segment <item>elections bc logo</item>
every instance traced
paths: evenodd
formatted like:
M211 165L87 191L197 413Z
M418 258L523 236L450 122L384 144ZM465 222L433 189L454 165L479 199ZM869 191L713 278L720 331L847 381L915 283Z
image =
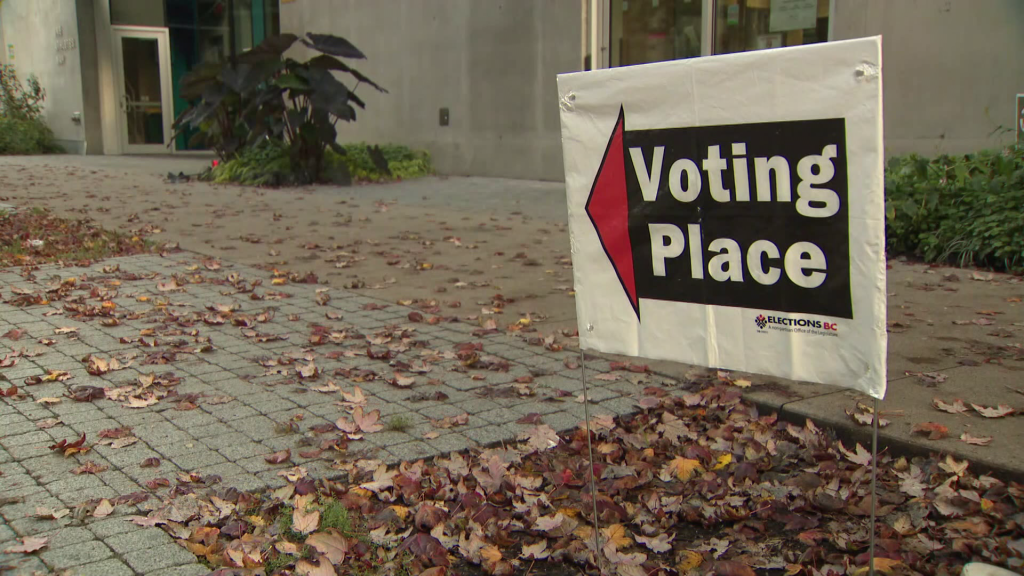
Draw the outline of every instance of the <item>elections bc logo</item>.
M782 316L758 314L754 320L759 332L769 329L786 332L805 333L818 335L837 336L839 331L839 323L817 319L795 318Z

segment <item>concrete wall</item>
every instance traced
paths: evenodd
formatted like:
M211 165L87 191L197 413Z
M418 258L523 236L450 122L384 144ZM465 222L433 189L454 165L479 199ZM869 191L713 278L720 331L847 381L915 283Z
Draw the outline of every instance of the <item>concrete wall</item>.
M836 0L834 39L844 39L882 34L883 40L885 139L887 154L920 153L963 153L1012 143L1013 132L991 135L1001 127L1014 128L1015 95L1024 91L1024 0Z
M59 143L70 153L83 153L85 148L85 129L83 123L72 122L72 115L83 110L81 61L78 45L79 41L76 3L65 0L9 0L0 4L0 24L3 28L4 43L13 46L15 59L7 61L16 67L23 81L32 72L36 75L47 94L44 113L48 124L53 130ZM63 35L58 37L56 33L58 27L62 27ZM64 56L63 64L58 61L58 55ZM63 43L62 49L58 49L58 41Z
M339 126L340 140L401 143L429 150L440 173L554 180L563 180L556 74L581 69L581 3L575 0L381 0L306 0L281 5L281 28L284 33L332 33L349 39L370 58L354 65L389 90L391 94L378 94L364 86L357 91L368 104L355 123ZM439 127L439 108L450 109L450 127ZM310 52L300 45L292 55L306 57Z

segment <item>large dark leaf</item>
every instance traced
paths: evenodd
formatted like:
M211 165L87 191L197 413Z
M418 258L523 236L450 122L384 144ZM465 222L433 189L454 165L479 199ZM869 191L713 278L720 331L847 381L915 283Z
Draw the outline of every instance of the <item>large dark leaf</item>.
M306 90L310 87L307 81L293 73L287 73L281 75L274 80L275 84L280 87L285 89L302 90Z
M258 87L262 83L270 80L281 66L280 60L254 64L242 63L225 65L221 72L219 77L226 85L239 94L246 94Z
M314 108L326 111L343 120L350 121L355 118L354 109L348 104L350 93L347 87L335 78L328 70L311 68L303 72L308 79L313 91L310 97L310 102Z
M322 53L340 57L359 59L364 59L367 57L349 41L340 37L328 34L323 34L307 33L308 40L302 39L303 44Z
M269 37L265 39L258 45L252 49L238 56L236 61L249 64L271 61L280 59L281 55L297 41L299 36L289 33L279 35Z
M360 82L368 84L383 93L388 93L388 91L364 75L359 71L349 66L340 60L330 55L323 54L309 60L308 65L313 68L333 70L337 70L350 73L354 77Z
M194 68L180 79L180 96L185 99L190 100L195 99L200 97L210 84L219 83L218 78L221 67L219 63L212 62L201 64Z

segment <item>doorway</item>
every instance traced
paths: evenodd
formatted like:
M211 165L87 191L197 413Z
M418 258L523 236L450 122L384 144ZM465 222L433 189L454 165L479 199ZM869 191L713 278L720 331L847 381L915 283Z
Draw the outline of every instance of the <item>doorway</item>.
M174 119L172 93L168 29L163 27L113 26L113 50L121 153L167 153L175 150L171 138L171 127Z

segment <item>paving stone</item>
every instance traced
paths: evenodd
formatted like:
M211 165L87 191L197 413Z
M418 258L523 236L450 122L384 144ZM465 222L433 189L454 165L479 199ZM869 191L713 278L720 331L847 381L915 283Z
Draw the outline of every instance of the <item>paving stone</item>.
M201 440L205 438L216 437L220 437L234 431L230 427L218 421L213 424L191 428L189 430L193 437Z
M253 473L257 473L272 469L278 469L278 466L269 464L265 460L264 455L263 455L237 460L236 463L246 470ZM293 452L293 454L297 454L297 452Z
M492 425L483 427L469 429L462 432L461 433L467 437L480 445L485 446L515 438L517 432L509 425Z
M190 471L207 468L214 465L226 462L225 458L217 452L212 450L203 450L175 456L171 459L173 463L183 470Z
M255 441L260 441L278 436L277 423L263 415L254 415L246 418L230 422L229 426L245 435L249 438Z
M91 521L86 527L97 537L104 540L112 536L139 529L138 527L126 521L123 517L100 519L97 521Z
M119 559L109 559L76 567L73 571L74 576L133 576L134 572L126 563Z
M478 445L475 441L459 433L444 434L435 439L425 439L424 441L433 448L440 454L444 454L452 452L457 452Z
M130 552L155 548L173 542L172 538L165 532L162 529L154 527L135 530L112 536L104 539L105 543L116 552L123 555Z
M599 403L600 407L613 413L618 416L632 413L640 410L635 401L631 398L619 397L602 401Z
M242 439L224 443L211 442L206 445L211 446L221 446L218 450L222 455L230 461L232 461L264 454L268 452L268 448L243 436Z
M12 558L8 557L4 559L4 563L11 566L10 570L12 574L19 575L25 575L46 574L50 572L42 560L34 556L28 556L19 558Z
M483 399L472 399L460 402L454 405L464 412L469 413L471 416L502 408L501 405L494 401Z
M297 443L302 436L298 434L288 434L262 441L261 444L267 448L271 452L287 449L291 449L297 452L298 448Z
M170 543L154 548L138 550L124 554L123 558L134 571L143 574L150 574L161 569L196 563L195 556L177 544Z
M72 567L96 562L111 557L114 553L101 541L93 540L87 542L41 552L40 557L47 566L54 570L61 570Z
M0 445L9 450L14 447L31 446L45 443L48 444L52 442L52 438L45 431L37 430L37 431L15 435L7 436L0 438Z
M43 533L38 536L49 538L48 547L52 549L62 548L68 546L96 539L95 535L88 529L81 527L69 527L71 526L48 532Z
M121 423L111 418L105 413L101 411L101 417L97 419L90 419L73 423L69 426L71 430L78 434L85 433L90 435L105 429L111 429L121 427ZM62 416L62 421L65 419Z
M142 442L139 442L123 448L115 449L105 446L98 446L95 450L101 454L113 467L122 468L133 464L137 464L150 457L160 457L161 455Z
M9 527L21 537L34 536L54 530L54 527L67 525L71 520L66 517L56 521L52 520L40 519L30 516L9 521Z
M28 498L37 493L45 492L45 488L39 484L30 476L26 474L20 474L11 476L5 476L3 483L3 496L13 498Z
M33 495L25 496L21 502L8 504L0 508L0 515L9 522L35 515L36 508L41 507L53 509L60 509L64 508L63 503L55 497L47 493L37 493ZM8 492L5 490L3 495L7 496ZM53 525L49 526L52 530Z

